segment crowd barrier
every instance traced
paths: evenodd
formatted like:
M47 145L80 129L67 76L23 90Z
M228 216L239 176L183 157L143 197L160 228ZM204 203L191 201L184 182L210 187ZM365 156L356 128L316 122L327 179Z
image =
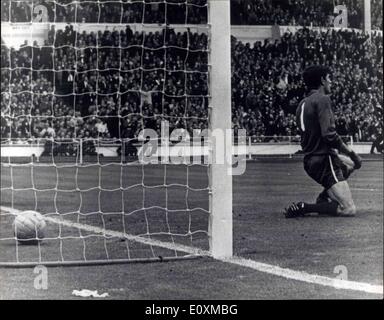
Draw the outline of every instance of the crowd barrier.
M31 141L14 141L1 144L1 158L18 157L34 157L38 159L46 153L51 154L53 150L56 150L56 154L60 155L59 146L71 146L73 153L68 155L81 157L88 154L83 144L87 141L92 141L93 145L93 155L99 155L103 157L117 157L127 152L127 148L134 149L134 153L140 152L143 147L143 143L137 141L131 144L130 140L110 141L106 141L75 139L68 141L62 141L56 140L52 142L47 146L47 140L43 139L38 139ZM271 140L267 142L253 141L250 137L245 144L237 144L233 146L233 153L236 155L245 155L250 158L255 155L293 155L301 152L301 147L298 141L294 139L282 139L283 141L274 140L271 136ZM197 146L187 142L172 142L166 145L159 143L144 144L145 148L145 152L154 157L159 157L166 154L170 156L207 156L209 152L208 146ZM349 143L354 150L360 154L369 154L372 146L372 142L352 142ZM264 141L269 140L264 137Z

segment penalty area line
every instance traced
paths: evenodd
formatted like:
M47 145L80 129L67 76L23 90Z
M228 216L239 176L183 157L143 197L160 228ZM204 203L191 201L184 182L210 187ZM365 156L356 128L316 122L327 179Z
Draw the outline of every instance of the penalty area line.
M281 267L235 256L226 258L214 258L209 251L173 243L160 241L148 238L141 237L88 225L74 222L62 219L44 216L46 221L66 226L115 237L125 238L129 240L136 241L144 244L156 246L172 250L182 251L194 255L198 255L210 257L219 261L253 269L253 270L281 277L287 279L338 289L348 290L383 295L383 286L360 282L328 277ZM0 210L12 214L16 215L23 211L6 207L0 206Z

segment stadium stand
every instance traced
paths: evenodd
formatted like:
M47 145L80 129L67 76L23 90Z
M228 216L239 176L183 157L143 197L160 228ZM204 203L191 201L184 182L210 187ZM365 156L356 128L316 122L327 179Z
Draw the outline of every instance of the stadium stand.
M363 28L363 0L350 0L336 1L332 0L316 1L292 0L271 0L273 1L261 0L250 1L246 0L231 0L232 19L231 22L235 25L271 25L276 24L281 25L314 26L331 27L334 14L333 10L336 4L345 5L348 9L348 28ZM372 29L383 30L382 19L382 0L373 0L371 4L372 20Z
M179 23L202 24L207 22L207 13L204 7L206 0L177 0L167 1L167 6L161 1L154 1L146 0L145 4L140 1L135 2L123 1L99 0L100 5L95 2L78 3L77 8L72 0L64 0L56 1L56 6L53 1L35 0L34 6L42 4L48 8L49 21L53 22L120 23L142 23L144 18L144 23L164 23L166 14L168 23ZM235 25L271 25L276 24L280 25L319 26L330 26L334 15L333 10L335 4L345 4L349 10L348 19L350 28L362 28L363 20L363 0L350 0L336 1L332 0L316 1L292 0L274 0L270 1L262 0L232 0L231 5L231 22ZM31 13L30 5L33 1L14 1L7 0L1 1L2 9L2 21L9 21L9 13L11 13L12 22L25 22L30 21L37 15ZM382 0L371 0L372 24L372 29L383 30L382 19Z
M368 37L355 32L330 30L325 33L304 28L293 34L287 31L279 41L272 42L267 40L263 43L257 42L252 49L249 44L244 44L233 38L232 53L233 73L232 77L234 125L247 129L248 135L283 136L297 134L295 119L293 115L299 101L303 98L305 91L301 77L301 72L306 66L317 63L321 63L329 66L333 72L334 81L332 99L334 103L337 123L337 129L341 135L352 135L356 141L369 141L380 125L382 105L382 35L373 36L371 42L367 41ZM352 50L352 46L359 49Z
M169 70L164 78L160 69L164 63L164 50L149 50L163 46L164 33L158 32L146 34L143 61L145 70L153 70L146 73L143 85L144 91L157 91L165 87L164 104L162 94L154 92L144 104L143 110L139 110L141 98L139 93L141 77L140 73L142 33L135 33L128 27L123 31L109 31L99 32L98 39L102 46L110 47L98 49L98 57L95 49L96 41L96 34L84 32L76 36L79 52L75 54L74 43L75 35L72 26L67 26L64 30L52 31L55 35L55 44L40 47L36 44L23 46L18 50L2 45L2 92L7 93L2 95L2 121L5 125L2 129L2 137L23 138L32 136L41 137L42 123L48 122L53 128L51 135L69 138L96 137L119 137L132 138L136 136L143 126L160 131L160 121L154 121L155 115L160 113L169 117L171 128L184 126L180 121L180 115L202 118L207 117L206 99L193 97L188 98L188 110L186 114L186 101L184 94L206 96L208 92L207 85L207 55L206 51L207 39L206 34L176 33L170 28L167 32L167 45L187 48L194 52L188 52L175 47L167 49L166 69ZM187 123L187 129L200 128L202 124L192 120ZM95 125L102 118L108 129L100 131ZM148 118L142 124L137 115L139 111ZM117 132L119 126L117 122L119 114L122 118L121 132ZM82 126L77 126L74 117L83 121ZM184 63L186 70L192 71L185 80ZM29 102L33 93L33 107ZM124 49L118 49L120 40ZM32 116L29 125L26 118ZM34 69L31 73L31 63ZM186 93L184 88L186 82Z
M158 23L181 24L203 24L207 22L206 0L169 0L165 1L159 0L132 1L124 0L101 0L96 2L84 1L85 2L69 0L52 1L46 0L33 0L34 8L41 4L47 8L48 21L58 23L62 22L71 23L154 23ZM9 12L12 18L10 22L29 22L37 17L37 13L31 13L32 0L23 1L1 0L2 10L2 21L9 21Z
M372 8L371 12L372 28L372 29L379 30L383 30L383 21L382 17L383 7L383 1L381 0L372 0L371 8Z
M160 119L156 115L167 115L171 128L185 127L189 130L206 128L207 108L207 37L204 33L178 32L168 28L166 38L162 31L148 33L144 40L143 66L146 70L141 94L155 90L145 99L141 111L140 104L143 98L138 92L140 88L141 47L143 40L143 32L133 32L129 26L120 31L78 32L70 24L62 30L51 29L44 46L25 44L18 49L1 46L2 65L1 138L54 137L64 139L89 137L114 138L135 138L143 126L160 131ZM376 33L369 42L368 37L355 31L318 31L304 28L294 33L287 32L279 40L258 42L252 47L232 37L232 94L233 128L245 128L249 136L261 141L267 136L294 136L298 135L294 113L296 106L305 93L300 74L308 64L323 63L330 67L334 74L333 94L338 132L342 135L352 135L355 141L370 141L379 128L382 117L382 35ZM244 0L232 1L232 12L238 14L232 21L253 24L270 23L290 24L294 20L306 25L300 16L308 17L317 24L326 25L326 6L308 8L315 16L291 9L300 7L300 1L253 1L251 7L244 6ZM108 17L120 17L124 23L142 21L143 3L110 2L98 5L86 2L73 12L73 7L68 0L56 6L56 21L63 22L81 21L92 22L95 16L101 21L113 23ZM32 19L27 2L11 2L13 22L28 21ZM190 6L187 19L189 23L204 23L207 14L202 14L206 1L193 1L203 6ZM154 10L149 1L145 6L145 22L164 22L164 9ZM160 73L164 63L164 50L149 50L163 47L164 37L168 46L189 48L187 58L185 49L167 48L166 70L173 70L164 77ZM2 21L8 21L9 1L2 1ZM169 3L166 10L178 10L181 1L174 1L175 5ZM360 1L347 1L357 11L361 10ZM252 7L258 10L257 18L265 20L253 20ZM281 6L273 10L275 16L268 14L272 5ZM373 7L381 7L381 1L373 1ZM180 16L174 21L167 22L176 23L187 18ZM184 94L202 97L184 98ZM165 95L155 91L165 88ZM139 111L146 119L141 122ZM95 50L97 39L101 47ZM180 121L181 115L189 121ZM184 70L191 71L187 77ZM260 14L260 7L266 14Z

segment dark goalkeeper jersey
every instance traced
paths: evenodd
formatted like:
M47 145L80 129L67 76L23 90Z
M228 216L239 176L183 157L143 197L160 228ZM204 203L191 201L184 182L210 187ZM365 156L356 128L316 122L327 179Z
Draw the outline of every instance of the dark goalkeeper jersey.
M321 155L334 153L331 146L333 142L340 138L336 132L334 116L331 105L330 97L321 93L317 90L312 90L307 97L300 102L296 112L296 120L301 132L301 143L302 149L305 155Z

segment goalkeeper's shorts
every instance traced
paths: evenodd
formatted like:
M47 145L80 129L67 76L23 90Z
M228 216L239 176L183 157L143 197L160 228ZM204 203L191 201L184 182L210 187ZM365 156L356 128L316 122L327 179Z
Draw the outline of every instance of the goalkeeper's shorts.
M351 172L342 162L337 155L330 154L326 155L309 155L304 157L304 168L307 174L314 180L321 185L326 189L330 188L335 184L339 182L344 181L348 178Z

